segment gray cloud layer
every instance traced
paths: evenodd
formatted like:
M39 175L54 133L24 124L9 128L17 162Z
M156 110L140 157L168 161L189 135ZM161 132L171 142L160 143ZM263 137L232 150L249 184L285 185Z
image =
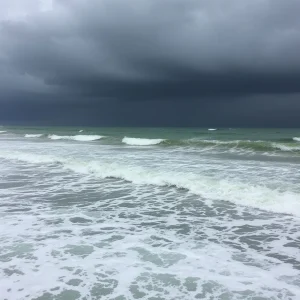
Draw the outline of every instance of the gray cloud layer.
M288 118L296 110L300 111L300 104L295 100L300 92L300 0L227 0L90 0L57 0L53 2L53 10L42 12L34 8L34 0L27 0L31 9L26 18L13 20L2 15L0 38L0 90L5 107L14 118L21 118L14 108L21 104L38 108L43 102L55 115L60 106L75 113L76 107L86 107L87 115L97 107L102 111L115 112L115 118L120 121L120 112L124 110L124 102L138 114L143 111L141 105L155 107L153 111L173 104L178 107L178 113L186 111L186 120L189 113L187 107L194 111L195 105L203 111L210 110L211 106L222 113L224 104L240 113L244 107L259 117L259 109L262 105L270 107L270 112L277 116L278 103L284 103ZM272 95L275 104L263 97L257 101L258 95ZM22 11L26 11L23 0ZM265 112L261 110L261 118ZM187 123L179 120L179 124ZM134 115L129 113L128 118Z

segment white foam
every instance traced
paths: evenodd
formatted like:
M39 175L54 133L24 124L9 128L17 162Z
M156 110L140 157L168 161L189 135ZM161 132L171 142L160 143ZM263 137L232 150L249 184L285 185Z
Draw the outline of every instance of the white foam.
M103 138L103 136L97 135L82 135L68 136L50 135L48 137L53 140L72 140L85 142L86 141L93 141L98 140L102 138Z
M214 128L211 128L207 130L211 131L216 131L218 129Z
M193 138L195 139L190 139L190 141L197 141L205 143L214 144L226 145L237 144L240 142L244 142L246 141L238 140L223 141L219 140L211 140L197 139ZM251 141L247 141L245 142L249 142Z
M300 137L294 137L293 140L296 141L300 142Z
M79 130L79 133L83 132L83 130Z
M43 136L43 134L25 134L25 137L28 138L37 138Z
M29 153L13 152L3 152L5 153L0 153L0 157L5 159L9 159L23 161L31 163L42 164L53 163L61 161L57 158L57 157L45 155L38 155Z
M282 151L290 152L295 151L300 151L300 147L298 146L290 146L282 144L274 143L272 145L273 148L278 149Z
M161 143L166 140L162 139L152 139L140 138L136 138L124 137L122 141L124 143L128 145L145 146L152 145L156 145Z
M8 132L6 131L0 131L0 134Z
M107 178L112 177L126 180L136 184L162 186L174 186L178 188L183 188L194 194L201 196L205 199L216 200L226 200L241 205L249 206L280 213L286 213L300 216L300 193L279 189L272 189L262 185L241 182L236 178L219 179L206 176L202 176L191 172L179 172L148 167L135 166L124 163L110 163L106 161L97 161L91 160L87 161L69 158L55 156L28 154L21 153L1 152L0 157L8 159L15 159L32 163L58 163L65 169L78 173L93 175L100 178Z

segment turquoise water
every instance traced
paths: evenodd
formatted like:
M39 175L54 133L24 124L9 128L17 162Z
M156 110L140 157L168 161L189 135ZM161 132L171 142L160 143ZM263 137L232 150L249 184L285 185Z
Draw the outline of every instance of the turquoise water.
M0 131L0 272L0 291L4 299L231 299L300 299L300 129L219 129L213 130L193 128L116 128L2 127Z

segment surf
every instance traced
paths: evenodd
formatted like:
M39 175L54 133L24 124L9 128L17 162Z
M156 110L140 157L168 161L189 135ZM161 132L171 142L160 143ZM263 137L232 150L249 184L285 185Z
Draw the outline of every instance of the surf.
M137 146L143 146L156 145L160 144L166 140L164 139L155 139L139 138L135 138L125 137L122 139L122 143L124 143L128 145Z
M257 151L274 151L279 150L285 152L296 152L300 151L300 147L293 143L280 143L269 141L258 140L254 141L248 140L214 140L194 139L190 139L185 141L186 144L202 147L212 146L215 147L231 149L233 148L238 149L247 149Z
M48 138L54 140L69 140L85 142L99 140L102 138L103 138L103 136L97 135L81 135L67 136L53 135L49 135Z
M48 155L40 155L18 152L1 152L0 157L6 159L22 161L33 164L50 164L77 173L94 176L103 179L110 178L121 179L139 185L147 185L173 187L183 189L204 199L209 200L229 201L238 205L248 206L278 213L285 213L300 216L300 195L299 193L286 190L272 189L263 185L241 182L236 178L229 178L219 179L193 173L194 172L174 171L166 170L149 167L133 165L124 163L110 162L103 160L85 160Z
M25 136L23 137L28 138L38 138L43 136L43 134L25 134Z

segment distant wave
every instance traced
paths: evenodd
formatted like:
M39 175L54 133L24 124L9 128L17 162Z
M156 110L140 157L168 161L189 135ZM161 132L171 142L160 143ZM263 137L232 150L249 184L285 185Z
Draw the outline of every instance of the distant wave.
M207 130L211 131L216 131L218 129L214 128L211 128Z
M217 200L226 200L241 205L250 206L281 213L286 213L300 216L300 194L295 192L272 189L262 185L241 182L237 179L231 178L216 179L192 173L167 171L154 169L146 167L130 166L118 163L110 163L104 160L102 161L69 159L57 156L32 154L21 152L0 152L0 157L6 159L18 160L36 164L55 164L59 167L78 173L89 174L101 178L113 178L122 179L137 184L160 186L173 186L179 188L185 189L206 199Z
M6 131L0 131L0 134L8 132Z
M53 140L70 140L86 142L87 141L93 141L98 140L102 138L103 138L103 136L97 135L82 135L68 136L50 135L47 137Z
M205 147L205 146L209 146L229 148L248 149L256 151L270 151L279 150L287 152L296 152L300 151L300 146L298 146L294 143L274 143L276 142L257 140L258 141L244 140L230 140L226 141L222 140L207 140L195 139L185 140L186 144Z
M105 139L105 143L119 144L121 143L132 146L147 146L168 147L191 147L207 149L213 148L216 149L220 149L223 151L230 151L242 149L243 150L268 153L269 152L289 152L300 153L300 137L286 138L275 140L263 141L265 140L231 140L205 139L197 137L186 139L174 139L142 138L125 137L121 138L113 137L108 137ZM88 142L102 139L105 136L97 135L80 134L78 135L58 135L54 134L50 135L44 134L25 134L25 138L36 138L45 137L54 140L70 140L82 142ZM7 131L0 131L0 133L4 133Z
M295 151L293 152L297 151L296 152L300 151L300 146L295 146L282 144L274 143L273 144L272 146L276 149L278 149L282 151L292 152Z
M43 136L43 134L25 134L25 137L28 138L38 138Z
M152 139L140 138L136 138L124 137L122 141L124 143L128 145L144 146L151 145L156 145L161 143L165 141L164 139Z

